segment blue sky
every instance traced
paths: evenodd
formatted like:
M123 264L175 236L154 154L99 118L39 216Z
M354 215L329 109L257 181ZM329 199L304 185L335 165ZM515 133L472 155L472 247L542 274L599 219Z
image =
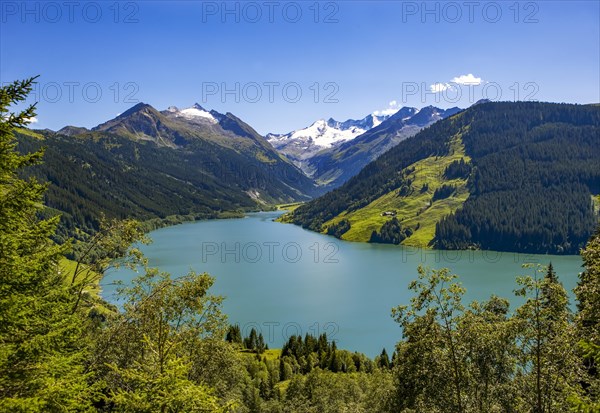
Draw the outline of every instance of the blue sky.
M341 121L403 106L465 107L482 97L497 100L532 100L581 103L600 102L600 1L506 1L443 2L383 1L315 1L199 2L123 1L29 2L1 0L0 5L0 82L4 83L34 75L41 74L34 99L39 101L36 128L58 129L67 124L91 127L116 116L138 102L146 102L161 110L170 106L187 107L197 102L208 109L234 113L261 132L285 132L306 126L317 119L332 117Z

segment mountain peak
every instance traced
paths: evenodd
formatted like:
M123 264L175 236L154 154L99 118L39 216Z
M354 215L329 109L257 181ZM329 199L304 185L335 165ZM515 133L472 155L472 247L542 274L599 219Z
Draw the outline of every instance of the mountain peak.
M79 127L70 125L68 125L55 132L58 134L69 136L73 136L84 133L89 132L88 128L83 127Z
M392 115L391 114L390 118L404 120L413 116L420 112L420 110L416 108L412 107L403 107L400 109Z
M123 118L140 111L154 108L150 105L142 102L140 102L118 116L117 117L116 119Z
M484 98L482 99L480 99L473 104L472 106L473 106L477 105L491 102L491 100Z

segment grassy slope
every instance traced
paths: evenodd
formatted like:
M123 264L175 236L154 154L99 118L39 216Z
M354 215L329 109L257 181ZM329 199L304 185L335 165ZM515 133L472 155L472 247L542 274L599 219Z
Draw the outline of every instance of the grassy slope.
M443 157L430 157L417 162L411 165L416 171L410 176L414 181L412 185L414 191L409 197L399 197L396 190L375 200L363 208L349 213L345 212L325 223L325 227L346 218L351 224L351 229L342 236L343 240L367 242L372 232L379 229L390 217L381 216L381 212L396 210L397 216L403 227L411 227L414 232L412 236L404 241L403 245L426 247L433 240L435 233L435 225L441 218L457 210L465 201L469 195L466 185L466 179L447 180L443 176L446 167L454 161L462 159L470 163L470 159L466 154L459 134L451 138L451 148L450 155ZM445 199L437 200L430 206L431 199L435 190L444 184L456 186L457 190L453 195ZM428 190L421 194L420 190L426 182L429 186ZM419 223L419 229L415 229Z
M17 128L16 130L20 133L37 139L44 140L44 136L34 131L27 128Z
M284 210L290 212L294 211L296 209L301 205L304 203L302 202L295 202L297 203L282 204L276 205L276 209L279 210Z

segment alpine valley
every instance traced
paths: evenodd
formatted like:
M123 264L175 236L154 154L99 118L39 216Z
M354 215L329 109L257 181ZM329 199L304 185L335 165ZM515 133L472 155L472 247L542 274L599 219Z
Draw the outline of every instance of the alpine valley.
M268 134L267 139L273 146L300 167L306 175L314 179L319 185L323 185L330 189L338 187L361 170L367 164L403 140L414 135L422 129L440 120L459 112L459 108L444 110L431 106L420 109L405 106L392 115L379 115L371 114L360 120L351 119L341 122L332 119L326 120L319 120L306 128L283 135Z
M249 211L273 209L276 205L310 201L280 219L347 240L450 249L470 248L547 253L576 253L589 237L597 221L597 198L600 193L600 112L598 106L524 102L496 103L483 101L466 110L404 107L390 115L369 115L359 120L319 120L306 128L283 134L261 135L234 114L209 111L197 104L183 110L172 106L162 112L143 102L90 130L69 125L58 131L19 129L20 150L28 153L45 146L45 162L27 172L51 183L46 194L46 214L62 214L60 239L98 230L101 218L134 218L160 225L195 219L239 216Z

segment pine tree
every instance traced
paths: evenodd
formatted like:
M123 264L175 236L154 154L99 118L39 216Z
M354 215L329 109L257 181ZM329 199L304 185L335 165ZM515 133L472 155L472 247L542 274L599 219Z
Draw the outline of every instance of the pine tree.
M253 351L257 349L258 343L258 338L256 330L252 328L248 337L244 339L244 346L248 349Z
M265 345L264 338L262 334L263 333L259 333L258 338L256 344L256 350L258 354L262 354L265 350Z
M226 335L226 341L232 343L238 344L242 344L243 342L239 325L235 324L237 325L232 325L230 326Z
M390 367L390 360L385 348L384 347L378 359L378 366L383 369L389 369Z
M331 351L329 360L329 364L328 366L329 370L335 373L340 372L342 369L342 362L338 354L336 342L334 341L333 340L331 347Z
M88 402L89 390L82 368L86 345L84 330L87 322L76 309L76 292L69 287L60 269L60 261L68 246L58 246L52 240L60 217L43 220L38 218L42 207L42 197L46 187L33 179L23 180L17 175L26 167L40 162L43 151L22 155L17 153L13 132L15 128L24 127L35 114L35 104L19 113L9 113L9 107L25 100L34 83L35 77L0 87L0 408L4 411L44 411L85 409Z

